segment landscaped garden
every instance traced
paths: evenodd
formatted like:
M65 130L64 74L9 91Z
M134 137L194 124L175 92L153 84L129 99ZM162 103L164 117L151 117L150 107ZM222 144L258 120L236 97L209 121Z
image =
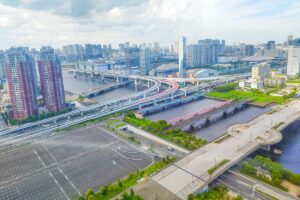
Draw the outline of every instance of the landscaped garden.
M280 163L272 161L270 158L265 157L258 155L254 158L243 162L240 168L240 171L245 174L255 178L259 180L274 186L282 190L287 191L288 191L288 188L284 186L283 182L290 182L288 183L293 184L296 186L300 186L300 174L296 174L290 171L283 167Z
M253 89L249 91L237 90L237 86L238 87L236 83L230 83L228 84L216 87L216 89L208 93L207 96L210 97L219 99L236 101L243 100L250 100L254 102L255 103L261 104L272 103L282 104L286 102L287 101L289 97L272 96L268 93L265 93L259 90L255 89Z
M203 146L207 143L207 141L197 138L191 134L185 132L179 129L175 130L170 130L171 125L169 124L164 120L160 120L156 122L154 122L146 118L140 119L135 116L133 112L131 112L124 117L124 121L130 124L140 128L159 137L169 141L185 148L190 150L194 150L199 148Z

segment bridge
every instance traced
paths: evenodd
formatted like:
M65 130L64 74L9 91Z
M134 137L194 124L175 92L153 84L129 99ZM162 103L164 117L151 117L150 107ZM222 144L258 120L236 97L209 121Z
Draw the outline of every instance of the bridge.
M172 129L178 129L180 128L185 131L190 131L200 129L210 123L216 122L217 121L227 116L229 116L242 109L247 102L248 101L240 101L234 102L228 101L224 101L215 105L190 113L177 117L174 119L169 120L168 123L173 124Z
M112 83L106 86L99 89L97 89L89 90L81 94L83 96L87 98L89 98L97 96L105 92L121 87L123 87L132 83L132 81L123 81L125 82L113 83Z
M272 107L274 111L263 115L245 124L237 124L228 128L227 132L230 136L223 141L217 143L213 142L197 150L163 170L151 178L156 182L156 183L167 189L182 199L187 199L187 196L192 193L197 193L206 190L209 184L224 172L237 163L259 148L271 145L280 142L282 138L281 130L300 117L300 100L296 100L285 105L276 106ZM215 167L215 169L212 173L208 173L208 171ZM278 129L274 129L279 126L280 125ZM227 162L221 163L226 160Z

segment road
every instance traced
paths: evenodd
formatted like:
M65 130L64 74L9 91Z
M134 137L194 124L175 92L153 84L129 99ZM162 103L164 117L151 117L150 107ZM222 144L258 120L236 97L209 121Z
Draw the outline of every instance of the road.
M272 113L264 114L246 124L236 125L230 127L227 131L232 137L220 143L211 143L185 157L156 175L152 178L157 182L174 193L180 198L185 199L190 194L201 189L205 189L208 184L233 165L238 162L257 149L262 145L266 145L279 142L282 138L281 133L273 129L274 126L282 122L286 122L280 128L292 122L300 117L300 101L296 100L285 105L273 107L278 111ZM208 170L220 163L225 159L230 161L220 167L211 174L208 173Z
M297 200L297 198L292 196L285 192L272 186L262 182L250 177L244 175L234 170L229 170L220 176L216 181L222 183L230 189L240 194L243 194L245 197L253 199L273 199L263 194L258 191L261 191L264 193L268 194L280 200Z

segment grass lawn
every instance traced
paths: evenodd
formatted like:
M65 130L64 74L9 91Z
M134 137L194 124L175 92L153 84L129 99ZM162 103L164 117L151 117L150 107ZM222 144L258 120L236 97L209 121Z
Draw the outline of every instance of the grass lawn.
M286 82L288 83L300 83L300 78L296 78L298 79L291 79Z
M287 99L283 97L271 96L267 94L248 91L243 91L233 90L229 90L231 91L222 92L216 91L212 91L207 94L208 97L211 97L220 99L237 101L242 100L253 100L255 104L256 103L262 104L269 103L273 103L282 104L286 102L288 100Z

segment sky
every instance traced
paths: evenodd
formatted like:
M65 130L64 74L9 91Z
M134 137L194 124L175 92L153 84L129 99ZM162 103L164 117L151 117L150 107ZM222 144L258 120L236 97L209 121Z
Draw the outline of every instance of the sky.
M241 43L257 44L272 40L283 43L291 33L295 37L300 37L300 0L0 0L0 49L5 49L11 46L29 46L37 49L42 45L51 45L58 48L67 44L74 44L97 43L106 44L110 43L115 47L120 43L128 41L131 43L158 42L166 46L176 41L179 36L183 35L187 37L188 43L194 43L198 40L207 38L220 39L225 39L228 44Z

